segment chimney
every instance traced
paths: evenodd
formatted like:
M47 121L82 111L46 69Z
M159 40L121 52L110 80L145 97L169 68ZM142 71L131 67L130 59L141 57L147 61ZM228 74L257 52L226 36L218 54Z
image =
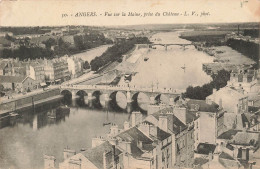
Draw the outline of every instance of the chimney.
M130 123L127 121L125 121L124 124L124 130L128 130L130 127Z
M125 142L126 146L126 150L130 155L131 153L131 142Z
M110 127L110 132L111 136L116 136L119 132L119 130L118 125L114 124Z
M210 162L211 161L213 160L213 153L210 151L208 157Z
M245 122L245 128L248 129L249 127L249 126L248 122Z
M98 137L92 138L92 148L93 148L100 145L106 141L103 137L99 136L101 137Z
M219 153L214 153L213 156L213 160L215 161L219 161Z
M153 137L157 137L157 127L153 125L150 125L149 130L150 128L150 135L155 136Z
M243 76L243 82L247 82L247 73L244 73Z
M222 98L220 98L219 101L219 109L222 109Z
M150 133L150 125L148 123L144 122L142 123L138 126L138 129L147 136L149 137Z
M68 148L65 148L63 152L64 156L64 160L65 160L75 155L76 153L76 151L74 150L72 150L67 147Z
M112 163L113 169L116 169L116 165L115 154L115 145L112 145Z
M133 127L142 122L142 116L141 112L132 112L131 118L132 122L132 127Z
M103 168L105 169L109 168L107 166L109 165L109 161L108 157L107 157L110 152L107 152L106 149L103 153Z
M54 169L55 167L55 162L56 160L54 156L52 156L44 155L44 168L47 169Z
M160 114L159 118L158 127L162 130L166 131L167 133L168 129L168 122L167 115Z

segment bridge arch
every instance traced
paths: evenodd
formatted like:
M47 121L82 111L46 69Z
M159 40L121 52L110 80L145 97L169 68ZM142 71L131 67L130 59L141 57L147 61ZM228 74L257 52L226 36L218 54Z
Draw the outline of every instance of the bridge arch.
M97 90L93 92L92 93L92 103L95 108L102 108L101 102L100 101L100 97L102 94L102 92L98 90Z
M64 89L66 90L62 90L61 93L62 96L63 94L63 98L62 103L67 105L72 103L72 92L68 90Z
M147 107L150 101L150 99L149 95L146 94L142 92L137 92L133 94L132 97L132 105L134 110L136 110L147 111L148 109Z
M113 109L114 110L119 110L126 109L127 103L126 92L120 91L115 91L111 93L110 92L109 99L109 107Z
M80 90L76 92L76 94L78 97L76 101L79 106L83 106L87 104L89 102L85 102L87 101L87 97L85 96L89 95L83 90Z

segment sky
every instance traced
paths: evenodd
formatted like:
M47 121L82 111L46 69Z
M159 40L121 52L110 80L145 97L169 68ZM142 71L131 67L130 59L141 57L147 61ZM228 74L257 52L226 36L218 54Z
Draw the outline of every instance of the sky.
M108 26L126 25L149 24L159 24L194 23L218 23L241 22L259 22L260 16L260 0L84 0L86 1L80 0L33 0L0 0L0 26L47 26L70 25L85 25ZM96 12L97 16L79 17L75 17L75 15L80 12ZM142 16L121 16L123 11L128 15L129 12L140 13ZM157 12L161 14L160 16L154 16L144 17L144 13L150 13L156 14ZM183 14L178 16L162 16L163 14L170 13L168 12ZM119 13L120 16L105 16L105 12L112 13ZM201 12L204 12L210 15L204 16L200 16ZM185 11L190 16L184 16Z

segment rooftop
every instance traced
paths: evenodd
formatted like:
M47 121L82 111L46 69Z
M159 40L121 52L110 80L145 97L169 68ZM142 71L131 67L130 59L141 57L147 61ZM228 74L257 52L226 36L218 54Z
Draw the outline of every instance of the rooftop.
M231 139L232 144L236 145L240 145L251 146L255 147L259 146L260 142L260 133L255 132L251 132L247 131L248 132L242 131L240 132L239 132L234 136L232 140Z
M229 130L225 132L218 136L218 139L225 139L229 140L233 138L233 136L237 134L237 132L240 132L242 130L236 130L233 129Z
M147 151L152 151L154 148L153 144L152 146L153 141L145 135L136 127L133 127L121 133L116 136L117 138L121 138L123 140L121 141L131 142L131 153L133 157L139 157L144 153L137 145L139 140L140 141L146 146L143 146L143 149Z
M173 114L167 113L169 109L170 108L165 108L167 109L164 109L152 114L152 116L153 116L158 120L159 120L159 116L162 115L166 115L168 120L168 122L169 124L173 124L174 125L168 125L169 127L168 129L175 134L177 134L186 129L188 127L183 123Z
M214 99L214 95L219 95L223 98L229 99L231 100L235 100L233 99L239 100L243 98L247 97L247 96L243 94L232 88L228 87L224 87L220 89L211 95L206 98L208 98L214 100L213 97Z
M199 154L203 154L207 155L211 152L212 153L215 151L216 145L212 144L203 143L199 143L198 147L197 145L197 150L194 151Z
M106 152L112 152L112 145L107 141L102 144L96 147L90 149L86 151L81 153L82 154L98 168L104 168L103 163L103 153ZM115 156L117 156L122 153L119 149L116 148L115 151ZM108 160L111 161L112 161L112 153L109 153L108 156Z
M21 83L28 77L24 76L0 76L0 79L1 83Z
M219 107L216 103L208 104L207 104L205 100L199 100L193 99L189 99L187 102L187 106L189 111L196 111L211 112L218 112L218 107Z

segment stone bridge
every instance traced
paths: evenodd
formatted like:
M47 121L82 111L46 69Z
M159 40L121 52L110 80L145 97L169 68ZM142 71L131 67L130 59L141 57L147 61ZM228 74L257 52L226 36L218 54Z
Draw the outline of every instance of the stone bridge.
M149 48L152 48L152 46L161 46L165 47L166 52L169 45L170 46L179 46L183 47L184 50L186 46L190 46L194 44L177 44L179 43L166 44L156 43L152 43L154 44L149 44Z
M181 95L181 93L185 91L170 89L172 88L150 88L134 86L120 85L122 86L94 85L61 85L61 94L66 98L71 99L73 103L77 100L80 100L90 107L105 107L109 106L109 105L113 107L118 106L117 101L116 94L119 92L123 94L127 103L126 108L129 113L132 109L140 104L140 99L138 102L138 97L140 93L144 96L149 100L147 104L152 104L163 103L167 105L173 104L175 98Z

